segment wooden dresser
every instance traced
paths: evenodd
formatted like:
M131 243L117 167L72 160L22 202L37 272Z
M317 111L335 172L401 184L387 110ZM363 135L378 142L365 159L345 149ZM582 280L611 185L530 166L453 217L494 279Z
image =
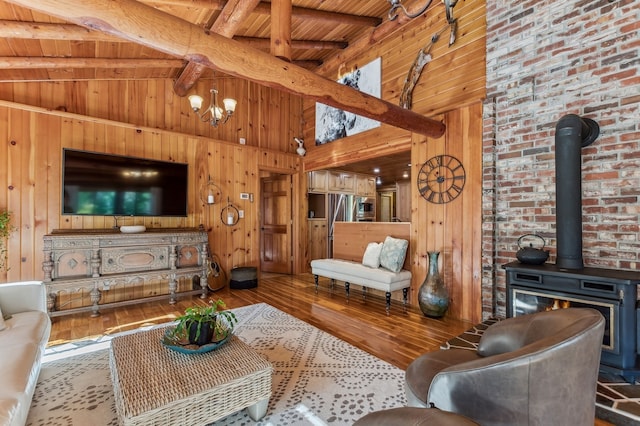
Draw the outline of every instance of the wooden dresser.
M94 230L55 230L50 234L44 236L44 259L43 263L44 279L48 294L48 309L51 316L91 310L93 316L98 316L100 307L112 307L167 298L171 304L175 303L177 294L201 294L204 299L207 293L207 280L208 238L206 232L194 228L166 229L149 229L143 233L129 234L110 229ZM179 283L185 281L188 287L179 289Z

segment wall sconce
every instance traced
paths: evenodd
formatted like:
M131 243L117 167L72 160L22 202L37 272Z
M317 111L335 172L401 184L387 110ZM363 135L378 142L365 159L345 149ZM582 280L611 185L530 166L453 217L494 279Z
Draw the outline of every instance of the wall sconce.
M218 106L217 97L218 93L217 89L210 89L211 97L211 103L202 114L198 114L199 119L204 122L209 121L210 125L216 128L220 122L226 123L234 112L237 104L236 100L229 98L223 99L224 110ZM188 97L191 106L194 112L199 113L203 103L203 98L198 95L192 95ZM207 119L207 113L210 113L210 117Z
M201 200L204 205L212 205L218 202L221 198L222 192L219 186L214 183L209 176L209 180L201 187L200 196Z
M306 150L303 146L304 142L304 140L296 137L294 137L294 139L297 143L298 144L298 148L296 150L297 154L301 156L303 156L306 154Z

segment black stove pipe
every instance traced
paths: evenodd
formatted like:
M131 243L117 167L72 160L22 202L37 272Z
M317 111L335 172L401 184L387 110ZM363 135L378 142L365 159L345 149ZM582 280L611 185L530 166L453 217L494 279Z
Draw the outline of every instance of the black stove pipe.
M582 199L581 176L581 148L589 145L599 136L599 126L594 120L570 114L561 118L556 125L555 142L556 192L556 216L557 250L556 267L575 270L584 268L582 253Z

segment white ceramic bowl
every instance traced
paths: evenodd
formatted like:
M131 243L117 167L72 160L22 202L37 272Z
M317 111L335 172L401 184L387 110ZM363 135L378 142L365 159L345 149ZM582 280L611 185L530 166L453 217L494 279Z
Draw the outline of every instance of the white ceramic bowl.
M145 231L146 227L143 225L133 225L129 226L120 226L120 231L123 233L140 233Z

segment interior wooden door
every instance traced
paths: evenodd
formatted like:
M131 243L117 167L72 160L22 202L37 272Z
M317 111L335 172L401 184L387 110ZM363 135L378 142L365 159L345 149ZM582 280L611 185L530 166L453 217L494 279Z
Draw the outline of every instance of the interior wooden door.
M261 271L291 274L292 268L292 254L291 250L292 232L292 215L291 198L292 184L290 175L273 174L272 176L261 178Z
M392 199L390 193L382 193L380 199L381 208L380 211L380 221L385 222L390 222L392 219Z

